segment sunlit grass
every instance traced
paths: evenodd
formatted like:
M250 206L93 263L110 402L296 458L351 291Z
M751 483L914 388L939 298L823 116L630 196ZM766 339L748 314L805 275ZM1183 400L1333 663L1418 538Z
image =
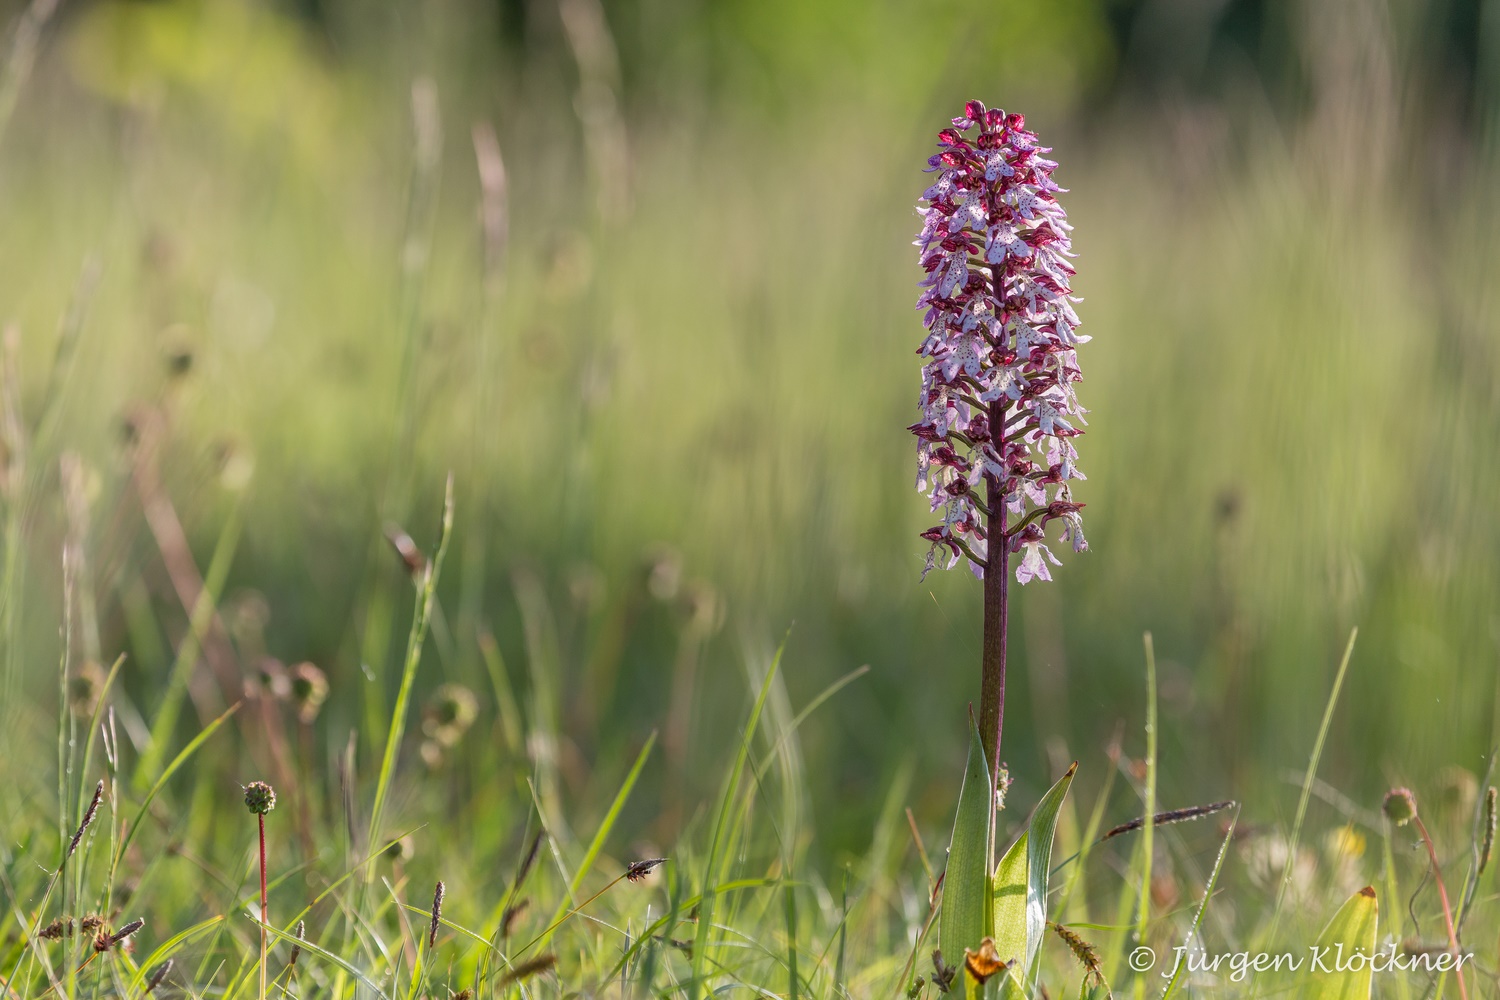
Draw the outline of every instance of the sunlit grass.
M258 991L258 905L240 785L273 782L270 992L408 997L434 881L450 887L438 946L421 961L422 993L488 988L547 953L556 959L505 990L689 993L736 986L782 995L895 997L929 969L932 873L943 868L978 660L977 596L963 579L918 583L924 506L911 488L916 264L910 247L925 122L954 95L1022 101L1065 151L1090 346L1089 555L1071 562L1052 591L1017 595L1007 756L1017 779L997 848L1075 756L1078 783L1059 819L1054 914L1102 951L1120 993L1137 936L1165 955L1193 926L1211 949L1314 940L1340 901L1368 882L1378 886L1382 932L1442 944L1425 858L1378 816L1380 793L1397 781L1418 789L1452 895L1472 900L1469 941L1493 940L1493 877L1477 875L1477 804L1495 716L1497 402L1493 169L1476 149L1435 177L1421 145L1375 142L1381 115L1417 134L1416 114L1378 101L1304 122L1272 119L1247 95L1216 108L1073 110L1079 88L1105 70L1092 8L1070 4L1023 61L1003 61L964 34L993 79L933 61L964 15L880 15L835 49L815 13L738 26L756 54L724 71L737 87L619 104L629 139L629 208L605 218L573 98L579 67L562 41L492 69L438 59L439 160L417 169L409 65L378 32L331 53L275 14L173 4L95 7L55 24L0 134L0 322L14 321L5 396L4 645L8 681L0 748L1 973L11 995L140 993L162 961L176 959L162 989L238 997ZM496 123L512 188L504 281L484 285L470 124ZM434 557L451 469L454 539L425 624L412 631L412 576L384 539L389 522ZM83 936L37 943L38 927L91 914L148 921L136 949L94 958ZM1232 840L1214 819L1095 843L1100 831L1144 813L1232 797L1242 804ZM277 693L267 659L322 667L331 695L310 723ZM471 689L478 720L447 744L424 728L440 683ZM1055 937L1042 952L1051 995L1073 993L1083 972ZM52 875L100 777L109 794L65 877ZM69 713L67 687L90 659L109 680L95 703ZM614 882L633 859L670 858L646 883ZM1148 700L1137 636L1149 628L1159 657ZM1342 636L1362 632L1332 715ZM421 41L433 51L470 52L450 24ZM1074 82L1051 95L1031 81L1044 66ZM693 79L691 50L651 70ZM1426 980L1390 981L1379 995L1422 996ZM539 829L542 851L518 885L516 871ZM289 967L296 920L308 920L303 955ZM204 586L184 602L183 562ZM64 578L63 541L85 555ZM846 74L817 86L826 59ZM77 455L71 496L59 469Z

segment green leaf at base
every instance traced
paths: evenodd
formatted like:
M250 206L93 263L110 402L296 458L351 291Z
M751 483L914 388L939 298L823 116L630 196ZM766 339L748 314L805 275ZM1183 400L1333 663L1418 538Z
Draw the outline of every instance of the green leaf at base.
M1021 961L1022 981L1027 985L1034 983L1047 921L1047 900L1052 848L1058 815L1077 769L1076 761L1041 799L1033 813L1026 829L997 866L993 881L993 933L998 953L1007 960Z
M971 711L970 718L970 745L943 882L942 912L939 928L939 947L947 964L962 966L965 948L977 948L981 940L992 933L993 908L989 870L993 833L993 787L982 744Z
M1373 975L1370 961L1352 963L1360 966L1358 971L1348 968L1339 969L1336 965L1340 947L1345 958L1358 951L1370 957L1376 953L1378 914L1376 894L1372 887L1366 887L1355 894L1339 909L1317 940L1315 948L1329 950L1323 964L1334 971L1312 973L1310 987L1303 995L1308 1000L1369 1000L1372 990Z

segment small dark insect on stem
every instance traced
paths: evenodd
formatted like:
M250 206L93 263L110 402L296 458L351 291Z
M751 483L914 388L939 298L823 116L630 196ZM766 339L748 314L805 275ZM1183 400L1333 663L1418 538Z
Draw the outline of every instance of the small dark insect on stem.
M570 909L525 945L512 954L519 956L524 953L550 935L556 928L616 886L621 881L639 882L651 871L668 860L663 858L636 861L630 864L622 874L616 877L594 894Z
M664 858L638 860L632 863L626 868L625 878L632 882L639 882L645 879L653 870L668 860Z
M1157 813L1152 818L1153 826L1190 821L1234 807L1237 803L1233 799L1213 803ZM1145 817L1138 817L1106 831L1095 843L1101 843L1113 838L1142 828L1145 823Z

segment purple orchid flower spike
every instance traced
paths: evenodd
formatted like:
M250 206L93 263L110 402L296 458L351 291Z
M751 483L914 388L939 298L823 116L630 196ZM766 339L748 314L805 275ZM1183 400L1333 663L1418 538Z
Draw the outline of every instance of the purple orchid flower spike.
M963 115L938 134L939 152L929 159L929 170L938 174L918 207L924 221L916 242L926 274L918 303L927 333L918 353L925 359L919 403L922 418L909 429L918 437L918 489L927 493L942 522L922 534L931 542L926 569L966 562L981 579L997 553L1006 570L1010 553L1020 554L1016 580L1051 579L1047 564L1058 565L1041 532L1050 519L1064 520L1064 539L1076 551L1086 550L1079 505L1072 502L1069 482L1082 478L1073 441L1086 421L1073 387L1081 378L1075 349L1090 338L1077 334L1070 228L1051 174L1056 166L1021 117L970 101Z
M941 521L921 534L930 544L923 576L940 564L950 569L963 560L984 583L984 625L980 730L992 774L1000 773L999 746L1003 716L1010 557L1017 554L1016 581L1049 580L1060 561L1048 546L1046 528L1052 520L1062 521L1061 541L1078 553L1087 549L1080 509L1071 494L1071 481L1081 479L1074 442L1086 422L1074 388L1081 379L1076 350L1084 342L1072 292L1071 226L1056 196L1063 191L1051 178L1056 165L1020 116L969 101L962 115L938 133L938 152L929 157L927 171L936 175L917 206L923 222L916 240L924 273L918 303L927 333L917 352L923 359L919 420L908 429L918 438L917 486Z

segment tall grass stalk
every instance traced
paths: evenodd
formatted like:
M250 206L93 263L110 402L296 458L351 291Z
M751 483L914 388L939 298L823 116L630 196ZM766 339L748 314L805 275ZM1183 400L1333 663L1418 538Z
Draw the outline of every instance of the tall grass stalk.
M439 540L434 556L426 565L417 584L417 600L409 633L400 684L389 722L366 838L367 843L378 842L395 767L405 730L411 696L435 600L437 584L449 545L454 515L454 481L451 472L446 481ZM366 882L372 881L374 876L372 869Z

